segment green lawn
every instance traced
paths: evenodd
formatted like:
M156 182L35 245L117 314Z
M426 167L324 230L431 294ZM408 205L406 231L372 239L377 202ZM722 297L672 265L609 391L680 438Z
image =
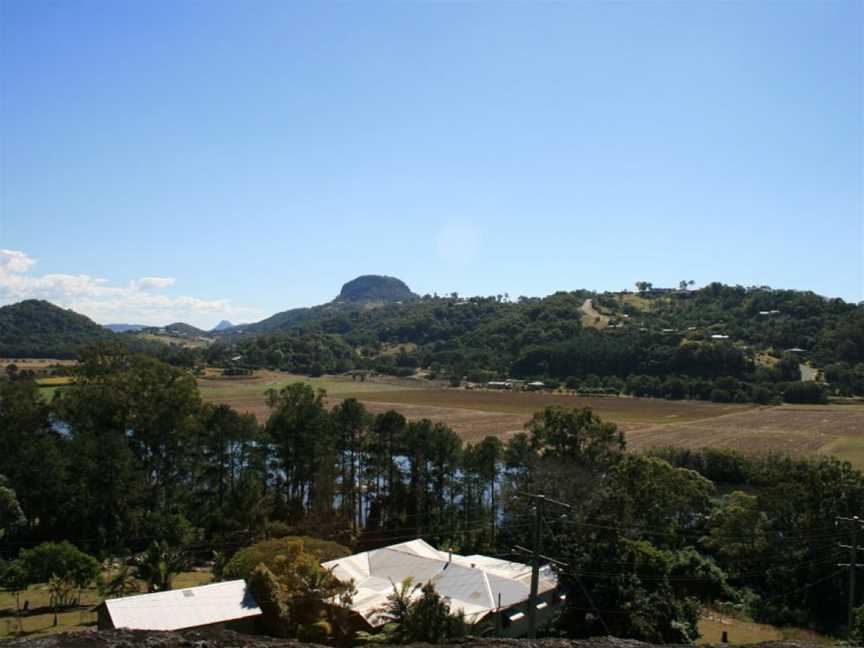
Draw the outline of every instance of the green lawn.
M379 382L353 380L349 378L331 377L311 378L307 376L287 374L278 374L269 379L253 381L240 379L236 381L205 379L199 380L199 390L202 396L207 399L218 399L242 396L264 395L270 389L280 389L292 383L301 382L308 384L317 389L324 389L329 395L346 396L365 393L404 390L404 386L393 385Z
M831 646L838 643L832 639L802 628L786 628L757 623L750 620L736 618L710 611L706 611L705 615L701 618L698 625L701 637L695 643L700 644L721 644L723 630L727 632L729 644L741 645L783 640L790 641L799 641L810 644Z
M832 455L843 461L847 461L859 470L864 471L864 437L839 437L821 448L818 453Z
M20 594L21 607L29 601L29 612L21 618L24 636L42 635L79 630L95 627L97 614L91 610L103 600L96 588L83 589L80 606L58 613L58 624L54 626L54 616L50 608L49 594L46 584L39 584L31 587ZM14 637L18 631L15 596L7 592L0 592L0 639ZM212 574L208 571L183 572L173 578L173 589L180 589L208 583L212 580ZM142 582L141 587L142 593L146 590Z

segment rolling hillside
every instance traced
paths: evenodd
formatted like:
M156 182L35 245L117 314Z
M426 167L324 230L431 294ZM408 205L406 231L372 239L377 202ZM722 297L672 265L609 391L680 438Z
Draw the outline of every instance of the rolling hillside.
M369 310L389 304L411 303L418 298L403 281L393 277L374 275L362 275L344 284L338 296L331 302L317 306L291 309L277 313L259 322L236 326L220 331L229 334L257 334L288 330L293 327L310 325L357 310Z
M70 310L64 309L42 300L27 300L0 308L0 357L17 358L29 357L40 358L72 358L81 347L92 343L119 339L117 335L86 317Z

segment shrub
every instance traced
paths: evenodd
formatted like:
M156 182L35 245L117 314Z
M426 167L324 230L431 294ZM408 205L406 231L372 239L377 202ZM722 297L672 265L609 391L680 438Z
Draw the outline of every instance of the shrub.
M271 571L275 570L279 561L300 561L303 554L307 554L318 562L322 562L349 555L349 549L337 543L306 536L286 536L262 541L237 552L225 566L222 575L227 579L248 579L259 564L263 564Z
M824 388L816 382L797 382L795 383L790 383L783 392L783 398L787 403L810 404L822 404L827 403L827 395Z
M281 638L288 637L290 624L289 611L282 599L281 586L272 572L264 564L259 564L253 570L249 579L249 589L255 601L261 609L262 615L257 622L261 631L265 634Z
M99 564L96 559L82 552L69 542L65 541L58 543L46 542L28 550L23 550L20 555L20 560L31 582L48 582L53 575L63 579L72 579L79 587L83 587L97 576L99 571Z

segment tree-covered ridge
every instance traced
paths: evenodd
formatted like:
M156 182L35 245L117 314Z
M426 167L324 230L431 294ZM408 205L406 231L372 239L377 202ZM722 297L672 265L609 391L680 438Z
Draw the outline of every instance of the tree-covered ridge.
M267 349L294 345L311 335L337 336L356 352L321 364L324 372L344 370L345 364L393 373L410 373L418 366L438 376L476 381L508 377L544 380L587 390L654 396L769 402L783 396L801 376L797 365L805 362L822 371L832 391L847 395L864 393L864 312L863 307L805 292L711 285L699 290L644 291L640 294L561 292L542 298L476 297L462 300L455 294L445 297L426 295L411 303L391 303L373 309L318 307L304 311L301 318L279 325L266 341L223 338L224 347L241 351L257 348L257 358L268 357ZM606 328L595 327L583 308L587 299L608 321ZM261 366L301 369L269 362ZM404 351L395 355L388 351L398 344ZM822 399L816 391L804 399Z
M701 289L655 290L642 281L640 293L559 292L543 298L471 297L425 295L416 299L374 302L335 301L321 306L285 311L255 324L244 325L216 335L216 343L205 349L189 350L157 345L132 335L121 336L128 346L186 366L201 363L263 367L310 374L337 373L358 369L408 376L421 368L427 376L449 379L454 384L508 378L545 381L550 386L563 385L585 392L768 403L783 399L795 402L823 402L827 394L864 395L864 307L806 292L711 284ZM82 341L44 323L42 337L19 327L8 338L5 355L72 356ZM820 384L801 386L801 363L817 374ZM177 325L185 336L207 335L193 327Z
M165 333L182 337L204 337L209 335L208 332L183 322L177 322L161 327L148 327L142 332L149 333Z
M71 358L75 356L80 347L102 341L116 339L115 334L84 316L67 309L63 309L44 300L26 300L15 304L0 307L0 357Z

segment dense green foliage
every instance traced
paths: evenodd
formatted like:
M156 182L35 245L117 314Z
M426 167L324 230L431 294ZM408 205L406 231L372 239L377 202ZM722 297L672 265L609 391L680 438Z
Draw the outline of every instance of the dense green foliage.
M118 334L71 310L61 308L43 300L26 300L15 304L0 307L0 357L11 358L42 358L73 359L78 357L82 349L94 344L107 343L120 345L130 351L144 353L175 365L192 367L198 357L189 349L139 338L132 333ZM198 330L183 324L174 326L186 327L190 330Z
M344 284L336 301L350 301L354 302L371 301L380 301L391 302L415 299L416 295L412 293L406 284L397 278L393 277L376 275L362 275Z
M732 402L823 402L828 395L864 395L864 311L862 307L807 292L711 284L699 290L659 290L645 287L638 295L621 293L561 292L542 298L520 297L513 302L507 295L461 299L457 295L416 297L398 278L362 276L345 285L339 297L329 304L278 313L265 320L218 333L214 344L195 350L141 339L134 334L112 336L132 350L145 352L180 367L206 363L234 370L268 368L313 375L366 370L401 376L423 369L428 377L481 382L508 377L543 381L589 394L628 394L676 399L685 398ZM84 318L42 302L30 301L0 309L0 355L72 358L83 344L113 335ZM798 388L802 362L819 371L825 384ZM594 328L582 308L589 298L609 326ZM208 334L187 325L175 324L177 335L195 337Z
M87 317L40 300L27 300L12 305L0 307L0 357L62 358L73 358L81 347L101 341L115 339L115 334L93 322Z
M804 625L832 633L842 624L847 581L835 567L838 542L849 542L844 529L834 526L834 517L860 514L864 505L864 477L849 465L830 458L748 457L717 450L666 450L645 454L626 453L622 432L590 411L549 407L503 445L497 437L466 445L448 426L428 420L410 421L392 411L373 416L355 399L328 406L323 393L299 382L268 394L270 415L265 425L228 407L202 404L191 373L108 345L84 351L72 384L47 404L33 383L25 379L0 382L0 468L25 517L7 530L1 550L30 577L53 581L59 596L76 577L64 561L77 550L64 539L101 558L136 552L139 573L153 589L165 589L188 558L219 552L217 564L225 576L249 577L263 563L274 576L285 613L283 631L291 635L335 641L340 625L322 601L342 591L318 566L319 560L354 551L419 537L463 552L507 556L515 545L531 546L534 514L519 493L538 492L571 504L569 511L541 509L543 552L561 562L560 576L568 594L566 610L548 631L575 637L606 632L668 644L693 640L699 604L731 605L769 622ZM429 609L417 637L451 632L435 592L424 592Z
M384 304L375 308L335 304L288 312L244 329L244 335L226 337L206 352L208 361L219 363L239 353L248 366L278 368L292 371L338 373L357 368L402 375L423 367L432 376L479 382L504 377L545 380L549 384L564 384L583 393L624 393L657 397L769 403L782 400L788 393L792 402L822 402L829 391L841 395L864 394L864 313L862 307L804 292L712 284L700 290L645 291L635 303L630 295L577 291L512 301L506 296L464 299L426 295L413 302ZM810 386L807 392L788 388L800 379L799 364L805 362L822 369L829 388ZM610 322L603 330L583 325L583 304L589 297ZM400 354L389 350L402 346ZM267 335L250 337L265 330Z
M257 566L262 564L272 570L278 569L276 563L291 555L295 560L301 555L306 554L316 563L331 560L349 555L350 549L337 543L306 536L302 537L289 536L289 537L269 539L262 541L238 551L225 566L222 575L227 579L249 579Z

